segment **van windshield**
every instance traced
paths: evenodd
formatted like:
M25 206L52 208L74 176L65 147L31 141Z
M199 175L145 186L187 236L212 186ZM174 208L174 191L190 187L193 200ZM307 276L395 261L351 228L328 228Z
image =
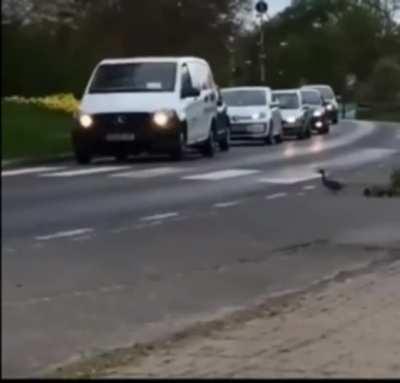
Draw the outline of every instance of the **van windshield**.
M153 63L148 62L144 63L114 64L105 64L100 66L97 71L90 87L89 93L112 93L135 92L173 92L175 88L177 65L176 63Z
M273 94L273 99L274 101L278 101L280 104L280 108L288 110L293 109L297 109L300 107L300 103L298 95L295 93L277 93Z
M260 106L264 106L267 104L266 93L265 91L251 90L239 90L235 91L222 91L223 98L227 105L233 107L241 107Z

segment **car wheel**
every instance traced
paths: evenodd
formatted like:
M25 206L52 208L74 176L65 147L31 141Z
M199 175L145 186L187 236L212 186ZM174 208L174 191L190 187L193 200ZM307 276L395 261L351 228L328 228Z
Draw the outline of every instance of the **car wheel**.
M215 156L217 148L217 143L215 130L213 127L210 131L208 139L205 142L201 151L203 155L209 158L213 158Z
M186 144L185 143L185 136L183 132L182 131L179 135L179 140L176 148L170 154L171 159L174 161L182 161L184 158Z
M273 124L271 120L270 125L270 127L268 135L264 140L264 144L267 145L273 145L274 143L274 137L273 133L274 129L273 128Z
M274 139L277 144L281 144L283 143L283 139L281 134L277 135L276 135Z
M226 152L230 150L231 143L230 138L230 132L228 128L224 137L220 142L220 147L221 151L222 151Z

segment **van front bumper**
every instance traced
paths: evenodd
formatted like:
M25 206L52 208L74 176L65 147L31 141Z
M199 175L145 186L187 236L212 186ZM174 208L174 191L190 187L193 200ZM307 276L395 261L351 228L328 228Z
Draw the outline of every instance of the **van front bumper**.
M179 136L182 128L182 124L178 119L174 119L168 126L163 128L157 127L152 123L151 114L146 114L132 113L130 114L104 114L92 116L93 120L93 124L90 128L85 129L77 122L72 131L72 140L75 147L85 148L89 152L94 155L115 155L123 152L127 154L139 154L143 152L168 152L174 150L179 143Z

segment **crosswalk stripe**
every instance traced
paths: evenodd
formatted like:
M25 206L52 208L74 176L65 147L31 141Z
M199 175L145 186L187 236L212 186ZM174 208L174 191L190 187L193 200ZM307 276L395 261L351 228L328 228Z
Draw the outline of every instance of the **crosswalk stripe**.
M82 169L73 170L61 172L41 174L40 177L53 178L61 178L81 176L98 174L111 172L116 171L120 171L128 169L130 167L124 166L105 166L103 167L98 167Z
M156 168L140 170L126 172L110 175L111 178L126 178L139 179L152 178L180 173L181 173L190 169L177 168L167 167L159 167L161 168Z
M248 170L232 169L227 170L219 171L208 173L183 177L184 180L188 180L211 181L218 181L233 178L251 175L257 174L261 172L257 170Z
M295 184L313 180L320 178L320 175L309 173L309 174L297 175L293 175L287 174L286 176L283 172L281 176L280 177L277 173L275 176L273 175L259 179L258 181L262 183L274 184L289 185L293 185Z
M2 171L2 177L15 176L24 175L35 174L53 171L59 171L65 169L65 167L34 167L30 168L25 168L6 171Z

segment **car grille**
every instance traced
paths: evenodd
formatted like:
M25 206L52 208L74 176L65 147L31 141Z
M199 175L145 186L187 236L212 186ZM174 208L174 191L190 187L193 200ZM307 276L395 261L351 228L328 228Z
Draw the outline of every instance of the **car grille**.
M97 114L93 116L94 122L94 126L97 132L102 133L132 133L139 134L147 132L151 129L151 114L147 113L108 113L106 114Z
M243 134L251 134L264 133L267 127L263 124L235 124L231 126L231 129L232 133Z

